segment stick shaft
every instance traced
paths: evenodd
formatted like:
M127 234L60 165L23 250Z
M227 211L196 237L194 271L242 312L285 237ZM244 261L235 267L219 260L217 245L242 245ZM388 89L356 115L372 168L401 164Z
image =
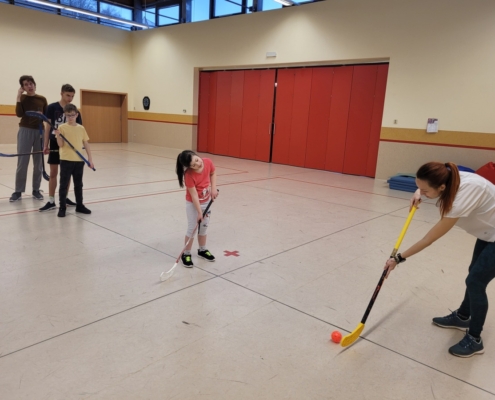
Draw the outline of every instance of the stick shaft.
M384 270L377 285L363 317L361 321L364 325L370 313L376 299L380 291L386 276L388 270ZM395 256L409 226L412 219L417 208L413 207L410 212L408 217L403 227L398 239L392 252L391 257Z

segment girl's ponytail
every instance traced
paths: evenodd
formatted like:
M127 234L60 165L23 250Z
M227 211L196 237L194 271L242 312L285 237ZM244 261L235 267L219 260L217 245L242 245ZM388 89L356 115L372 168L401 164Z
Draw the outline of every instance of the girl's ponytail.
M176 173L178 177L179 184L181 188L184 187L184 175L185 171L190 165L192 161L193 156L196 156L196 153L190 150L185 150L179 154L177 158L176 167Z
M460 178L459 171L456 164L449 162L445 163L435 162L430 162L420 167L417 172L416 177L421 180L426 181L431 188L438 189L441 185L445 185L445 189L441 193L438 202L440 209L441 218L442 217L449 213L452 208L454 200L460 185Z

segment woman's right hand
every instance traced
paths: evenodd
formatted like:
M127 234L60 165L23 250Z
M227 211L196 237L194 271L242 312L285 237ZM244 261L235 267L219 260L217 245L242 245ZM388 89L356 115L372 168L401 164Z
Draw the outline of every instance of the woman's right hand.
M408 211L411 211L413 207L419 208L419 204L421 203L421 196L420 189L418 188L410 200L410 210Z
M197 217L197 222L198 224L203 221L203 216L202 211L199 211Z

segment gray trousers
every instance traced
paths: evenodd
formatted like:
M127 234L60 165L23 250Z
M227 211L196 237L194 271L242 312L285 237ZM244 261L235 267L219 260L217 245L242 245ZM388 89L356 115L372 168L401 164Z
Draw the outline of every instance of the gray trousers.
M20 127L17 136L17 153L28 153L34 151L41 151L40 133L38 129L29 129L31 128ZM27 173L30 157L28 156L18 156L18 161L16 173L15 188L15 192L25 192ZM42 154L36 154L32 156L33 158L33 177L32 182L33 186L33 190L39 191L42 177Z

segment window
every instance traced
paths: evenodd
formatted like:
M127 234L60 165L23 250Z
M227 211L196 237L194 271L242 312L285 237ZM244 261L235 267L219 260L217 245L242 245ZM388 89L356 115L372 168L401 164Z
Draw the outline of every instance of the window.
M273 0L262 0L262 11L265 11L277 9L280 9L284 6L280 3L276 2Z
M142 23L147 25L151 27L155 27L156 25L156 9L157 8L154 7L150 8L145 9L147 10L142 11Z
M192 7L191 16L191 22L195 22L199 21L208 20L210 17L210 1L208 0L191 0Z
M65 5L90 11L97 12L97 0L60 0L60 3ZM61 10L61 15L83 20L94 22L97 22L97 18L81 13L74 12L65 10Z
M111 16L111 17L123 19L132 21L133 16L132 15L132 9L118 6L111 4L100 2L100 13L102 14Z
M215 0L215 11L214 16L216 17L230 15L234 14L238 14L242 12L242 0Z
M49 7L42 5L34 3L29 2L26 0L15 0L15 4L23 7L32 9L46 12L51 13L57 13L58 9L57 8ZM48 0L54 3L57 3L57 1L52 0Z
M161 26L165 25L176 24L180 22L180 6L178 5L174 5L172 6L164 7L158 9L158 25Z

